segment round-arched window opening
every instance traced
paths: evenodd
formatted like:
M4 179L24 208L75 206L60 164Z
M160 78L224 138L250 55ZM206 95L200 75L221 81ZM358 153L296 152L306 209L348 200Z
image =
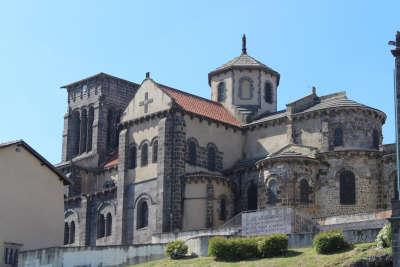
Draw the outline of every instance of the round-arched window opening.
M148 216L149 214L147 202L144 200L143 200L139 202L137 210L137 229L139 229L144 228L148 226Z
M266 103L272 104L273 102L273 93L272 84L270 82L266 82L264 88L264 99Z
M226 89L225 82L221 82L218 84L217 91L217 101L220 102L224 101L225 99L226 93Z
M267 203L271 205L275 205L278 201L278 184L276 180L275 179L271 179L268 183L267 188Z

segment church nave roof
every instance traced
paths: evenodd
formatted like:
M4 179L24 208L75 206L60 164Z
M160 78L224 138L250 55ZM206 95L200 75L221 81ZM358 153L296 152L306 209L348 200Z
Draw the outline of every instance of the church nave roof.
M242 124L221 104L217 102L200 97L168 86L157 83L160 89L163 91L175 101L175 103L187 112L196 114L218 121L238 127Z

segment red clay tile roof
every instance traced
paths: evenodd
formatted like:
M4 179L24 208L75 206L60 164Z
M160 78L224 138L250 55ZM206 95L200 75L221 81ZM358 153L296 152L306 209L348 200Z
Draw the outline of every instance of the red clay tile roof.
M105 164L104 167L105 168L110 168L115 166L118 165L118 153L116 153L112 155Z
M160 84L158 84L161 90L162 90L172 98L180 107L189 112L228 124L239 127L241 124L223 105L217 102L213 101L194 95Z

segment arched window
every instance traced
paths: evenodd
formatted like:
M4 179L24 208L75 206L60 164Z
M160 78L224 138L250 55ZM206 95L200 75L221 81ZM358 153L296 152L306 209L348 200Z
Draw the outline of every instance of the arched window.
M155 163L158 161L158 140L156 140L153 142L152 149L152 162Z
M109 108L107 114L107 149L108 151L112 151L115 147L115 129L114 125L115 119L115 112L113 108Z
M310 187L306 179L302 179L300 183L300 203L303 204L307 204L311 201L309 199L309 195L311 192Z
M338 127L336 129L335 127L334 136L334 146L343 146L343 132L342 128Z
M69 226L67 222L65 222L64 227L64 245L67 245L69 242Z
M110 236L112 233L112 217L111 213L108 213L106 217L106 229L105 234L106 236Z
M273 98L272 85L270 82L266 82L264 88L264 98L265 102L271 104L273 102Z
M356 202L356 192L355 177L353 173L354 172L349 171L345 170L347 171L343 171L340 175L340 204L349 205L355 204Z
M380 135L378 130L374 129L372 135L372 140L373 138L372 143L374 144L372 144L374 149L379 149L380 141Z
M85 109L83 109L81 113L81 123L80 128L81 126L80 133L81 131L80 142L80 148L79 152L82 153L86 152L87 146L87 110Z
M137 213L137 229L143 228L148 226L148 206L146 201L144 200L143 200L138 204Z
M251 182L247 190L247 209L251 211L252 210L257 210L258 202L257 204L258 200L257 185L253 182Z
M131 145L129 148L129 157L128 155L129 164L128 162L129 169L135 169L137 164L136 165L137 157L137 150L135 145Z
M207 148L207 168L212 171L215 171L216 169L216 150L214 146L210 145Z
M81 128L80 126L81 122L80 119L80 115L79 111L74 111L72 115L72 122L71 129L72 127L71 134L71 140L72 146L71 153L71 157L74 157L78 155L79 154L80 136L80 132Z
M73 244L75 241L75 225L74 221L72 221L70 227L70 231L69 244Z
M225 99L226 89L225 84L224 82L220 82L218 85L217 90L217 101L220 102L224 101Z
M104 237L105 231L105 218L103 214L99 214L98 216L97 231L97 238L101 238Z
M190 164L196 165L197 159L197 148L196 144L193 140L189 140L188 143L188 160Z
M239 96L241 99L248 100L252 98L253 96L253 87L251 79L246 77L244 77L240 79L239 84Z
M219 219L225 221L226 219L226 201L225 197L221 197L220 199L219 208Z
M144 143L141 148L141 166L147 166L148 164L148 144L146 143Z
M90 106L89 109L88 117L87 134L87 151L91 151L92 149L92 142L93 128L94 114L94 110L93 106Z
M274 179L270 179L267 185L267 204L274 205L278 202L278 185L276 180Z

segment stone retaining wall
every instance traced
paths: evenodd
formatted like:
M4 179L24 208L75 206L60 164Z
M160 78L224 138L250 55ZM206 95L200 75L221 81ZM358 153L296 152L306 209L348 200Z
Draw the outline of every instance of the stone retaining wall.
M90 266L95 267L99 266L106 267L125 266L129 264L135 264L148 261L160 259L164 257L164 244L148 244L146 245L136 245L124 246L120 245L110 246L84 247L57 247L21 252L19 253L18 264L19 267L88 267Z
M234 228L229 229L213 230L202 230L198 231L160 234L153 237L153 242L161 242L156 244L121 246L75 247L59 247L21 252L19 256L19 267L87 267L91 266L95 267L100 266L104 267L119 266L123 266L164 258L164 253L165 243L174 240L181 240L185 241L189 248L189 254L193 253L199 256L207 256L209 239L215 236L239 236L240 232ZM360 243L373 242L381 228L374 228L372 229L350 230L344 230L343 232L346 240L351 243ZM308 247L312 245L312 240L315 234L311 232L309 233L294 233L288 235L289 248Z
M348 242L353 244L360 243L366 243L375 241L375 239L381 228L376 229L350 230L344 230L343 233L345 238ZM203 236L194 237L186 240L186 244L188 245L190 253L194 253L199 256L207 256L208 250L208 240L214 236L212 235L207 236L203 235ZM312 242L313 238L316 233L295 233L291 234L288 234L288 242L289 248L293 248L308 247L312 246Z

